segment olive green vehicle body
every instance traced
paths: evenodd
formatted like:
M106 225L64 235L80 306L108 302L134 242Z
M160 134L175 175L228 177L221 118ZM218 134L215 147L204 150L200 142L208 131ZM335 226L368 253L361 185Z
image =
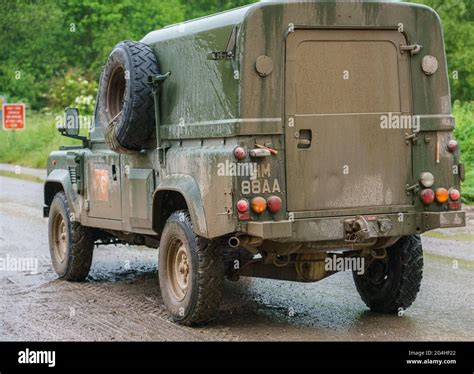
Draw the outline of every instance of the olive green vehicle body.
M142 235L151 238L158 238L169 214L174 210L189 209L196 234L211 239L239 236L270 253L286 254L303 251L384 247L401 236L419 234L434 228L465 226L465 213L459 210L448 210L448 205L435 202L426 207L421 200L419 177L422 172L431 172L435 178L435 187L460 188L459 153L445 150L454 128L442 28L438 15L426 6L405 3L316 1L298 3L264 2L177 25L150 33L142 41L154 49L162 73L171 72L171 76L159 87L158 151L156 139L143 139L148 149L136 154L119 154L110 150L104 140L100 124L95 123L88 146L58 150L50 154L45 192L45 215L56 191L65 190L75 219L83 225L110 231ZM280 196L284 205L279 213L251 214L250 219L239 219L236 201L260 196L267 198L272 195ZM380 116L388 112L419 117L419 131L380 129ZM236 161L233 150L240 145L248 150L255 149L257 143L279 151L277 155ZM260 166L256 178L219 172L231 163L255 163ZM366 224L364 239L348 240L347 224L362 216ZM222 60L208 59L208 53L225 51L233 30L237 31L234 57ZM435 56L439 65L434 75L426 75L420 66L425 55ZM422 45L421 51L413 55L399 45ZM268 56L272 63L257 67L259 56ZM335 92L347 99L336 103L330 98ZM311 137L309 143L300 141L309 131ZM100 177L108 179L101 187ZM335 71L340 72L340 79L335 79Z

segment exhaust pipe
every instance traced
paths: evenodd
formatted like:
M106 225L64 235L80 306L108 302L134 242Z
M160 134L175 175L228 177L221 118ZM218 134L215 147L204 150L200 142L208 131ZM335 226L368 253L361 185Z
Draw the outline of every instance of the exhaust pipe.
M228 242L228 244L231 248L235 248L234 249L239 247L240 245L240 240L236 237L231 237Z

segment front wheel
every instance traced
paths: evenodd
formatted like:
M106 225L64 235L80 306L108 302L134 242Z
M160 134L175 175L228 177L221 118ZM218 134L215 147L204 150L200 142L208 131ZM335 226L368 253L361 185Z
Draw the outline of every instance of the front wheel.
M220 247L213 242L200 237L194 233L190 216L188 211L180 211L172 214L166 224L161 238L159 252L159 280L163 302L175 321L188 326L206 323L213 319L218 313L223 290L224 276L224 264Z
M391 314L404 310L411 306L415 300L420 289L423 272L423 251L420 237L416 235L403 237L396 243L387 249L387 256L383 259L377 259L369 260L365 270L364 274L360 275L355 272L353 273L356 286L361 298L370 309L375 312Z
M71 213L66 196L63 192L59 192L54 198L50 208L49 219L49 242L50 252L54 269L60 278L68 281L77 282L85 280L89 273L91 266L93 256L94 242L94 234L92 229L83 226L71 219Z

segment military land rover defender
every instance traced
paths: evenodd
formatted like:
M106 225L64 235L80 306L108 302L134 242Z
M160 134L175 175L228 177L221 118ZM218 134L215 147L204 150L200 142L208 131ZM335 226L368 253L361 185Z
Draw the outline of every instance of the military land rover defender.
M464 173L453 132L454 128L442 28L436 12L425 6L398 1L312 1L262 2L151 32L139 42L125 41L117 45L104 65L93 123L88 137L80 135L79 111L67 108L62 134L82 140L82 146L64 147L50 154L44 193L44 215L49 218L49 237L52 262L59 277L69 281L85 281L91 266L95 244L124 243L159 248L159 280L163 301L175 321L188 325L205 323L217 315L225 278L235 281L242 277L259 277L298 282L316 282L347 268L349 264L363 264L353 271L356 288L369 308L380 313L395 313L413 304L422 280L423 257L420 234L433 229L465 226L465 215L461 208L460 184Z

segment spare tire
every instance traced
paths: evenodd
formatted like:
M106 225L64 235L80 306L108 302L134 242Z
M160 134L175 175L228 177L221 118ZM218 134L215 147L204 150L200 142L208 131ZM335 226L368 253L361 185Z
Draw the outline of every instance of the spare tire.
M105 138L110 148L121 153L132 153L142 150L152 135L155 124L154 100L152 90L148 83L148 77L160 73L155 55L150 46L140 42L125 41L118 44L111 53L101 75L98 102L99 119L104 130Z

